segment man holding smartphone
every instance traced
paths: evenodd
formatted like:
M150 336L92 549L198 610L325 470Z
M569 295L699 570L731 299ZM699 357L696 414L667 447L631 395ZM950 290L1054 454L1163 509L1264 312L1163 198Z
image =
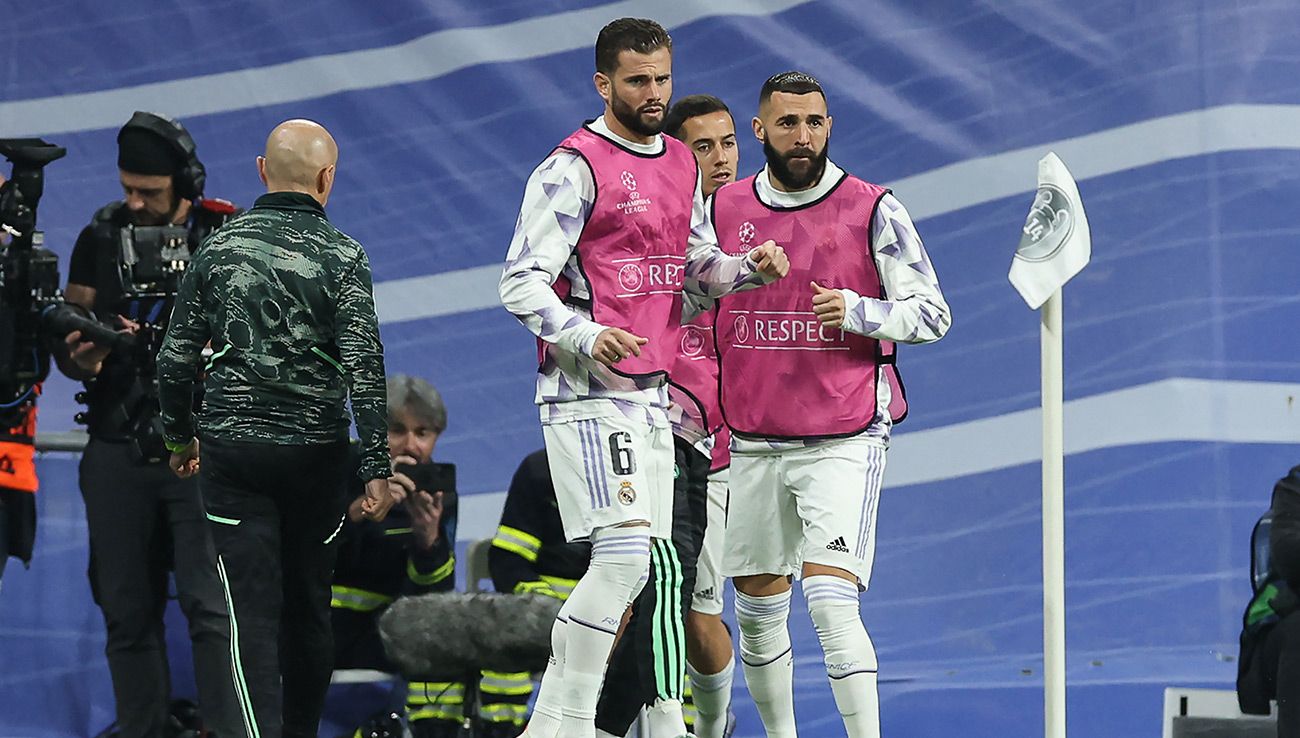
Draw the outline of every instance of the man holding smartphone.
M388 485L396 503L384 521L367 520L362 513L363 491L356 488L342 529L332 591L332 623L335 636L335 669L362 668L393 672L398 671L386 656L378 631L378 619L396 597L450 591L454 589L454 466L431 461L436 442L447 427L447 411L439 392L424 379L400 374L386 378L388 446L393 472ZM408 684L407 714L416 737L455 736L464 689L459 682L419 681Z

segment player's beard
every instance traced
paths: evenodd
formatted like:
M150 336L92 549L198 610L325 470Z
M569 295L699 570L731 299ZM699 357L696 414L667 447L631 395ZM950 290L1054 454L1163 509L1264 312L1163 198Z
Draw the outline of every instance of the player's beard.
M763 148L769 170L776 179L790 191L798 191L806 189L819 182L825 170L828 158L829 138L820 153L813 153L811 149L797 148L785 154L778 153L767 140L763 141ZM794 172L790 166L790 160L796 156L810 156L810 166L801 174Z
M649 137L658 134L662 129L668 106L668 101L657 104L662 110L658 120L646 119L640 111L650 106L642 106L640 110L635 110L616 93L611 91L611 98L610 107L616 119L629 130L639 135Z

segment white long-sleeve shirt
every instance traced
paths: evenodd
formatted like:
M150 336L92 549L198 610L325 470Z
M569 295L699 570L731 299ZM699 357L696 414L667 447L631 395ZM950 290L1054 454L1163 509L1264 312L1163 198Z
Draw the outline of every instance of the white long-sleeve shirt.
M872 338L906 344L929 343L943 338L951 324L951 315L926 250L907 211L897 198L887 192L880 201L871 225L871 244L863 243L864 256L874 259L884 290L882 299L864 297L849 289L840 289L845 301L844 330ZM828 160L825 172L817 185L804 191L786 192L772 187L766 167L757 177L755 189L760 201L772 207L799 207L823 198L847 173ZM877 383L877 415L863 434L887 445L893 426L887 410L892 396L888 382ZM763 453L813 445L826 441L754 440L733 437L732 450L736 453Z
M551 287L561 275L569 280L573 297L590 299L590 288L578 267L576 246L583 229L592 212L596 197L594 175L586 160L571 151L556 150L535 169L526 185L520 213L498 290L503 304L528 330L549 344L538 373L536 397L544 424L621 413L646 417L651 422L665 419L669 401L666 382L660 377L630 378L618 374L590 356L597 336L608 327L595 322L587 310L563 302ZM719 296L738 289L759 286L766 281L746 256L728 256L719 249L715 232L707 216L700 182L697 174L684 274L684 289L706 296ZM616 136L601 117L586 126L591 131L637 153L655 155L663 151L664 143L660 135L647 145Z

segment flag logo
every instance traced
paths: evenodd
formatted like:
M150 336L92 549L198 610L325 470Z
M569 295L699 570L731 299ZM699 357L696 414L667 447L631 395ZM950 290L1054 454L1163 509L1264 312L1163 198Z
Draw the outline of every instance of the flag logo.
M1050 260L1058 254L1074 231L1075 218L1073 214L1074 207L1067 194L1056 185L1045 183L1040 186L1022 230L1022 237L1016 253L1016 258L1033 262Z

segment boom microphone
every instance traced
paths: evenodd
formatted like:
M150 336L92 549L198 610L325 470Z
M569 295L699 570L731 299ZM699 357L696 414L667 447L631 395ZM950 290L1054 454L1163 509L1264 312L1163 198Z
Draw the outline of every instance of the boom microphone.
M379 628L385 651L406 677L415 678L442 676L455 678L484 669L504 672L541 671L549 658L551 629L562 603L550 596L489 593L436 593L397 599L380 618Z

